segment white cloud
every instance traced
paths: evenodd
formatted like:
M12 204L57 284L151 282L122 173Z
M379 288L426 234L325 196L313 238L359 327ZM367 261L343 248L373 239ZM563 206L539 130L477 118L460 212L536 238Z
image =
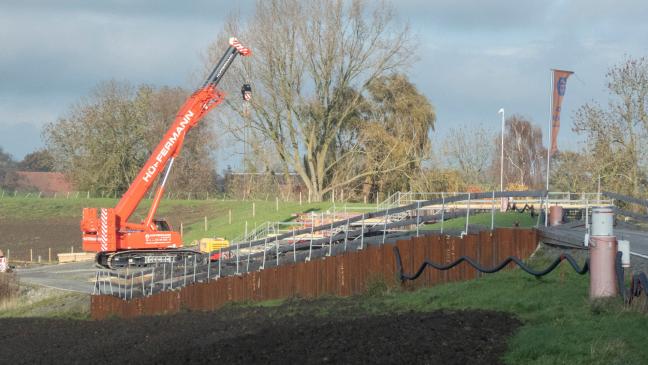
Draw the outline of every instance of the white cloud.
M648 11L648 2L638 0L618 2L575 0L528 1L496 0L487 1L425 0L392 1L400 19L408 19L420 40L419 61L410 71L411 77L437 108L439 117L438 129L441 133L454 123L469 120L497 126L497 110L504 106L509 114L516 112L526 115L544 126L548 115L548 70L553 67L572 69L577 73L569 82L563 117L564 125L560 143L572 143L573 137L567 130L571 113L581 104L592 99L605 100L604 75L607 68L623 60L624 55L639 56L648 54L648 23L643 18ZM4 132L21 124L39 126L56 118L101 80L114 79L142 83L192 86L192 74L201 69L202 55L210 41L215 39L227 14L240 9L244 13L252 12L254 0L226 2L204 0L188 2L170 1L87 1L83 0L51 1L18 0L0 3L0 126ZM25 146L40 142L33 132L11 138L23 138ZM0 139L0 146L8 142Z

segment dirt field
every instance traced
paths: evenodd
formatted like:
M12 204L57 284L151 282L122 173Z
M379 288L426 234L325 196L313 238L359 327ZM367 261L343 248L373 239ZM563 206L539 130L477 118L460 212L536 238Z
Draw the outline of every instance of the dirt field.
M40 254L43 261L47 261L49 253L47 249L52 248L52 260L56 260L56 254L70 252L73 245L75 253L82 251L81 247L80 216L81 212L79 209L79 217L51 217L34 219L26 218L19 219L8 217L0 219L0 248L6 253L9 248L11 260L26 261L30 259L30 249L32 249L34 262ZM177 230L182 220L185 224L199 221L206 213L208 207L200 206L196 207L186 206L169 207L159 216L164 217L168 215L169 221ZM139 210L134 217L144 215Z
M214 313L185 313L173 316L139 318L135 320L110 320L101 322L43 319L0 319L0 339L4 362L17 364L28 363L169 363L220 363L233 364L272 363L370 363L498 364L506 346L505 341L520 325L519 321L501 312L473 311L417 313L413 312L385 315L340 312L323 316L317 301L304 308L289 303L270 308L231 307Z
M8 218L0 220L0 247L7 255L7 249L10 249L11 260L29 260L29 250L33 249L33 256L35 261L39 254L45 262L48 260L48 248L52 247L52 259L55 260L57 253L70 252L70 246L74 246L75 253L81 251L81 244L79 226L79 219L61 217L35 220L31 219L14 219Z

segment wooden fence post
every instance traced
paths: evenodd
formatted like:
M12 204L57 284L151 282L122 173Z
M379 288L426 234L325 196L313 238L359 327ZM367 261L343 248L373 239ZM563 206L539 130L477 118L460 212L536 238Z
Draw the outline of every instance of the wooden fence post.
M52 247L48 248L48 262L51 263L51 248Z
M34 249L30 248L30 262L33 262L33 250Z
M232 224L232 212L230 208L228 212L229 220L229 224Z
M204 220L204 227L205 233L208 229L208 227L207 218L205 215Z

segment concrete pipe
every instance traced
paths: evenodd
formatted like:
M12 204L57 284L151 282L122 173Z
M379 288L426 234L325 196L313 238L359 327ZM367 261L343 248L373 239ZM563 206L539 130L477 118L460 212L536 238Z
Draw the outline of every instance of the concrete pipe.
M556 226L562 224L563 213L563 209L561 206L555 205L550 207L549 212L549 222L550 226Z
M616 237L612 236L591 236L589 244L590 264L590 299L614 297L618 294L615 266L615 262L618 248Z

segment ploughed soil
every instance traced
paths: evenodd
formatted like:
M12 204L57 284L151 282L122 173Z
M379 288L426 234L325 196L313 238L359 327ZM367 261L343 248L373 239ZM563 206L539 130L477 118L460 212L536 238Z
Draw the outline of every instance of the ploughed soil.
M48 261L49 249L52 248L52 260L56 260L56 254L70 252L73 245L75 252L81 252L80 223L80 219L57 217L58 218L36 219L26 219L4 218L0 220L0 247L7 256L7 249L10 249L10 260L24 260L26 261L30 259L30 249L32 249L34 261L40 255L43 261Z
M521 324L518 320L505 313L485 311L458 311L406 312L387 314L373 314L356 309L323 314L318 301L314 301L305 310L297 309L289 302L272 308L238 306L225 308L216 312L183 313L171 316L146 317L129 320L83 321L33 318L0 320L0 355L5 363L78 363L117 364L123 363L154 364L218 363L227 364L358 363L420 364L498 364L506 348L506 341Z
M55 217L35 219L0 218L0 248L6 256L8 248L10 252L10 260L15 261L30 261L30 249L32 250L33 260L37 261L39 254L44 262L48 260L50 247L52 252L52 260L57 260L57 253L69 253L72 249L76 252L82 252L80 225L80 210L78 217ZM159 218L169 215L169 222L177 231L181 222L190 223L201 220L208 210L208 207L203 206L193 207L179 205L165 208L173 213L158 214ZM133 221L137 221L146 213L145 209L139 209L134 216Z

